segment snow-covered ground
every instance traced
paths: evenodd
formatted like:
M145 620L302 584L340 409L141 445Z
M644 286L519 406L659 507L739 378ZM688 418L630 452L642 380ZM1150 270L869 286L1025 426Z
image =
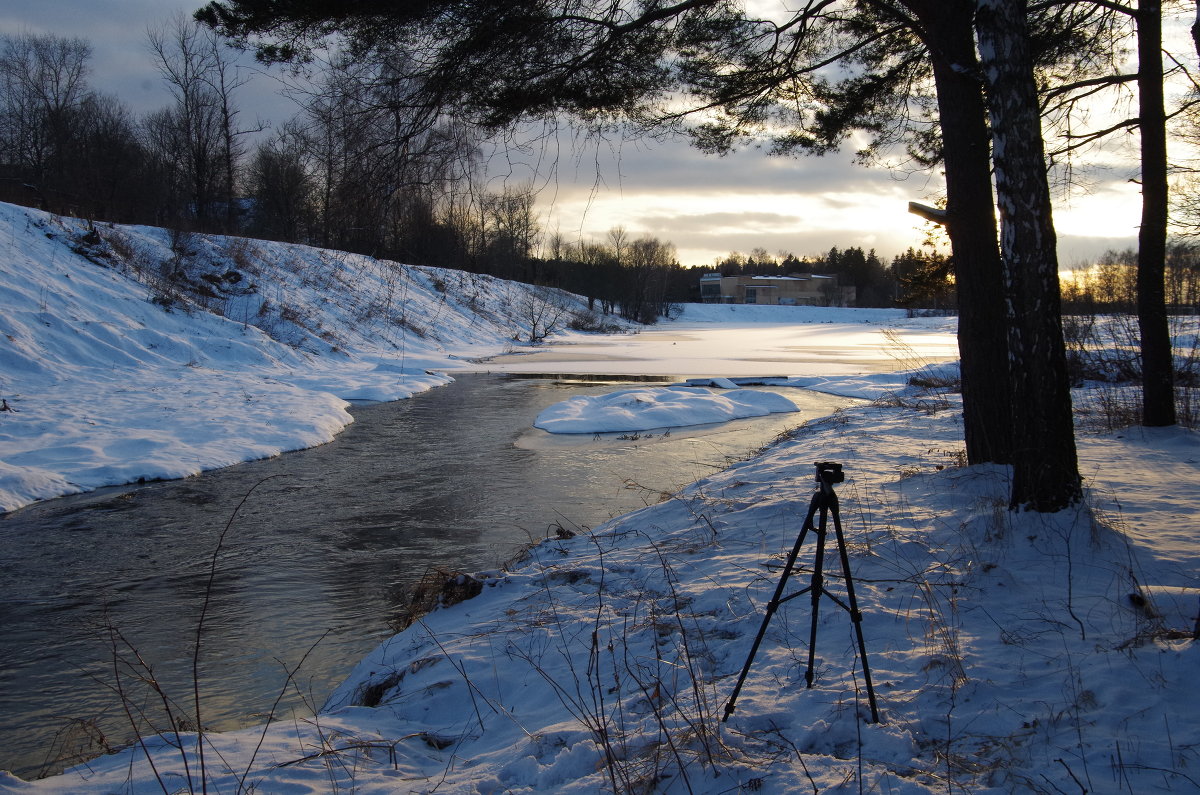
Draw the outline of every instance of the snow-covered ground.
M630 338L581 335L557 339L553 346L492 363L488 368L507 372L628 374L649 373L662 375L747 377L770 376L841 377L866 373L890 372L920 363L958 358L954 318L906 318L903 310L889 309L687 304L681 317Z
M86 223L0 203L0 399L0 510L11 510L32 501L140 479L172 478L327 442L351 421L346 400L396 400L450 381L442 371L467 358L497 353L528 332L522 316L542 297L529 287L480 275L399 265L366 257L291 245L196 236L177 241L161 229L100 225L92 232Z
M601 395L580 395L549 407L541 412L534 422L534 426L552 433L578 434L637 431L674 428L711 423L720 423L735 419L798 411L798 407L787 398L777 393L735 388L721 394L705 387L679 385L628 389Z
M1190 430L1161 429L1078 435L1087 504L1051 516L1007 511L1007 470L962 465L960 406L954 393L918 393L895 370L952 358L952 321L907 319L887 311L693 307L658 330L613 339L571 335L535 354L528 347L469 367L550 372L668 373L722 379L761 375L882 401L804 424L752 458L586 534L544 541L513 568L459 579L446 595L480 594L460 602L452 598L364 658L319 712L233 733L145 737L124 751L33 783L0 775L0 792L672 792L1182 792L1199 790L1195 622L1198 594L1195 519L1200 503L1200 446ZM426 336L388 339L385 324L359 332L351 309L343 328L313 311L336 344L315 333L293 348L238 321L148 304L142 284L69 253L63 222L0 205L12 228L3 265L2 395L17 412L0 412L0 475L13 503L135 476L157 454L163 476L236 458L316 443L342 426L342 397L397 397L445 378L424 373L502 350L512 329L457 312L462 294L432 286L449 273L402 268L405 318ZM820 599L813 688L804 686L813 606L807 594L775 612L731 717L720 720L813 494L813 461L843 462L848 477L837 489L881 723L871 723L850 617L831 596ZM263 269L275 257L329 264L329 252L256 243ZM283 296L297 310L347 301L345 289ZM815 539L810 533L791 583L796 589L811 583ZM844 602L845 590L831 536L825 588ZM382 264L343 255L334 260L362 270L338 284L358 284ZM578 412L581 427L606 421L598 405ZM124 230L134 239L166 243L152 230ZM519 289L493 282L489 294Z

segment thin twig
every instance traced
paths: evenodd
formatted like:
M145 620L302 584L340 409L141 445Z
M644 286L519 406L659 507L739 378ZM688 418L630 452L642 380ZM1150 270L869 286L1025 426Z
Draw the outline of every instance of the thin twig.
M284 666L287 676L266 718L260 737L243 773L239 778L238 783L237 794L243 792L246 780L250 773L257 756L265 740L266 735L279 705L288 687L294 680L296 674L304 664L309 656L328 635L333 630L326 630L306 651L294 668L289 670Z
M201 612L196 626L192 660L194 712L199 770L202 793L207 793L207 780L205 768L203 728L201 714L199 663L200 657L202 631L212 597L212 592L215 581L217 564L225 539L242 507L256 489L263 483L280 475L271 475L256 482L243 496L229 518L219 536L217 544L211 556L208 580L205 589ZM183 759L186 766L186 753Z

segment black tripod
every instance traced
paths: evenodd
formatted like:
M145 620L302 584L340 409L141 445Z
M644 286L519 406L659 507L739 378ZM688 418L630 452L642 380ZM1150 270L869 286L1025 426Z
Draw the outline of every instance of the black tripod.
M772 617L781 604L806 593L810 594L812 607L807 669L805 675L807 687L813 687L814 675L815 649L821 594L827 596L849 613L855 627L860 657L873 724L880 722L866 654L865 642L861 626L862 615L858 609L841 522L837 496L833 490L833 484L844 481L845 477L841 463L819 462L815 464L819 488L813 497L801 530L784 566L780 579L739 677L725 708L723 722L733 713L736 701ZM847 591L847 604L825 589L823 572L828 517L832 514L837 544ZM815 530L818 538L811 585L787 596L782 595L808 530ZM819 510L819 522L814 526L814 518Z

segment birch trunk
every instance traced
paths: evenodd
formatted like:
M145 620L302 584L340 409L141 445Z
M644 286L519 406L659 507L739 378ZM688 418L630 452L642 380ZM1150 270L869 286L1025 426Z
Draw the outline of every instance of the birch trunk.
M976 30L992 125L992 145L1010 326L1009 360L1013 386L1014 455L1011 506L1051 513L1079 501L1081 492L1061 318L1057 254L1036 90L1029 47L1025 0L977 0Z

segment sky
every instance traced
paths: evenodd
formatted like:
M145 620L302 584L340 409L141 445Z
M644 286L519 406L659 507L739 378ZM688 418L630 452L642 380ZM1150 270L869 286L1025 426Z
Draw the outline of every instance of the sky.
M493 189L530 184L538 187L544 230L570 239L603 240L612 227L623 226L632 238L648 234L673 243L683 265L707 265L730 252L762 248L773 255L788 251L802 257L823 253L831 247L873 249L886 258L922 244L928 225L906 211L909 200L933 204L943 190L940 175L902 173L856 165L846 153L817 158L772 158L752 149L721 157L702 154L682 141L611 140L578 144L566 133L537 151L498 151L489 163ZM117 96L139 114L164 106L168 100L146 46L146 28L163 26L174 12L190 13L201 4L195 0L6 0L0 7L0 33L50 33L87 38L93 46L92 87ZM1109 250L1135 244L1140 197L1132 168L1106 155L1108 165L1090 171L1088 187L1056 202L1055 213L1061 267L1076 266ZM295 112L295 105L278 93L278 80L259 71L241 91L242 112L279 125ZM258 70L247 55L245 66Z

